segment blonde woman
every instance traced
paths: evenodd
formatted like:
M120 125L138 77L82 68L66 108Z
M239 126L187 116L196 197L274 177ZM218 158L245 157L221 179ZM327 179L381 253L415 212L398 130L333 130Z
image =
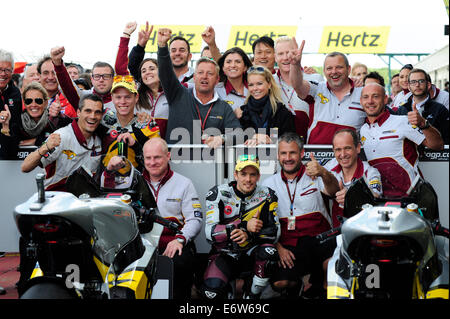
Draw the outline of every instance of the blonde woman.
M273 143L272 138L276 139L277 136L271 136L271 129L277 128L279 137L286 132L295 132L295 117L286 107L282 101L280 90L275 81L271 73L267 68L260 66L251 66L247 72L247 80L249 93L245 101L245 104L241 106L242 114L239 120L241 125L244 130L248 128L253 128L256 132L252 138L246 141L245 145L253 146L261 144L268 144Z

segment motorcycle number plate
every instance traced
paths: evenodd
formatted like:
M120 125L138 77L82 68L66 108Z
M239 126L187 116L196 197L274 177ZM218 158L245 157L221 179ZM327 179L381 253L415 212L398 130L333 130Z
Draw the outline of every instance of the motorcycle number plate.
M296 221L295 216L292 215L288 217L288 225L287 229L290 230L295 230L295 223L296 225L295 221L295 219Z

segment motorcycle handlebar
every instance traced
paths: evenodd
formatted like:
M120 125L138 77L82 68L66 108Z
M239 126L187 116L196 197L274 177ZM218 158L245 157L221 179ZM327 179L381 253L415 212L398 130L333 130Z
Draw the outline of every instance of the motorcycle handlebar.
M445 237L449 239L449 229L442 226L438 220L436 220L431 223L431 226L434 234L437 235Z
M334 228L333 228L330 230L322 233L316 236L320 243L321 244L327 241L337 237L341 232L341 226L338 227Z
M155 222L164 226L178 234L179 233L181 233L179 229L179 225L175 222L166 219L157 214L155 208L147 209L143 207L142 207L135 203L132 203L131 205L139 218L141 224L146 224L150 222L153 223Z

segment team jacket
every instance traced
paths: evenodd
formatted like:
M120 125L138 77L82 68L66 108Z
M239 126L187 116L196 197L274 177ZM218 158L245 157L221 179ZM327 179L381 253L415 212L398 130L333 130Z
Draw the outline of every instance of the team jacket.
M195 188L191 180L169 169L167 173L156 186L151 181L148 172L145 170L143 175L152 192L157 203L158 209L162 217L175 222L180 225L181 234L175 234L165 227L160 239L159 246L163 250L168 242L178 237L184 238L187 243L193 241L202 228L203 218L202 208Z
M92 173L96 172L99 165L102 151L101 141L99 137L95 135L86 141L78 125L76 119L71 124L59 129L54 132L59 134L61 138L61 143L47 156L41 158L41 163L45 170L46 176L44 183L46 190L65 190L65 183L68 177L78 168L83 166Z
M245 198L241 198L236 194L235 189L236 182L233 182L213 187L206 195L206 218L205 231L207 241L219 250L225 246L228 240L226 232L226 224L232 223L238 228L242 229L249 234L249 239L240 245L240 249L246 250L258 244L267 243L276 243L280 235L280 226L277 214L277 198L273 190L263 186L257 186L254 192L249 196ZM259 217L263 222L263 227L259 233L249 233L247 230L247 223L254 215L259 213Z
M305 236L315 236L330 229L331 227L331 219L327 212L321 193L325 189L321 176L313 180L305 173L305 166L302 165L296 177L292 180L288 180L282 171L265 179L262 184L274 190L278 198L278 209L281 227L281 234L279 242L283 245L287 245L295 247L299 238ZM295 229L288 230L289 215L295 217Z
M359 157L357 160L357 167L355 171L351 181L345 184L342 168L335 158L331 159L324 167L334 175L338 181L342 181L343 185L347 189L357 180L364 176L367 180L369 184L368 186L372 191L372 192L378 196L382 196L382 191L381 176L378 170L370 165L366 162L363 162ZM338 227L340 223L337 216L343 216L343 208L339 206L338 202L333 198L332 215L333 227Z
M143 163L141 158L143 145L149 139L155 137L159 137L159 129L154 122L142 123L138 122L136 116L124 127L120 127L120 123L117 121L114 123L109 125L103 121L103 130L107 131L105 135L102 134L103 138L103 149L106 150L106 154L102 162L105 167L107 167L109 161L113 156L118 155L117 141L116 138L125 131L129 132L136 141L136 142L132 147L128 147L127 152L127 157L133 165L135 167L141 172L143 168Z

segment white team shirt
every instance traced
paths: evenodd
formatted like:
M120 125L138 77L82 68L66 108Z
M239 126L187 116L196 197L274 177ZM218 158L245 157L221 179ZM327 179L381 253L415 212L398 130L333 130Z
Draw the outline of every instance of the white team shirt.
M324 190L323 180L319 177L313 180L304 173L305 167L301 166L299 178L285 183L280 172L265 179L261 184L274 190L278 198L278 208L277 213L279 217L282 230L280 240L281 244L296 245L292 241L292 237L309 236L314 236L329 229L331 225L331 219L326 210L324 202L321 194ZM296 225L294 231L287 230L288 219L291 214L291 201L293 197L292 210L292 214L295 218ZM287 186L290 188L288 193Z
M365 112L360 104L360 99L362 88L353 86L353 82L351 80L352 88L348 94L340 101L332 91L330 90L326 81L323 81L317 84L310 82L310 90L309 95L305 100L315 104L309 114L311 125L308 131L308 135L307 144L332 144L332 137L337 130L345 128L350 128L358 131L363 124L366 116Z
M360 135L365 154L369 164L376 167L380 172L383 179L382 182L384 191L387 196L393 191L400 194L407 190L418 173L418 156L417 145L419 145L424 141L425 137L419 128L414 128L409 124L407 116L393 115L386 111L372 124L366 122L361 128ZM389 180L391 184L387 183Z
M44 181L44 185L46 189L58 186L64 184L67 177L77 169L83 165L87 170L93 173L96 171L100 163L102 147L101 139L97 136L92 136L89 140L85 141L84 136L82 135L77 123L75 121L70 124L55 131L54 133L58 133L61 138L61 142L48 157L41 157L41 163L46 172L46 177Z
M241 106L245 104L245 100L248 94L248 88L244 86L244 93L245 94L241 95L238 93L232 88L231 84L224 84L224 82L221 82L216 85L215 90L219 97L221 99L228 103L233 110L233 111Z
M186 242L193 241L202 229L203 217L202 208L195 188L191 180L173 171L173 175L161 185L147 182L157 202L158 209L162 217L167 218L174 218L183 226L181 230Z

